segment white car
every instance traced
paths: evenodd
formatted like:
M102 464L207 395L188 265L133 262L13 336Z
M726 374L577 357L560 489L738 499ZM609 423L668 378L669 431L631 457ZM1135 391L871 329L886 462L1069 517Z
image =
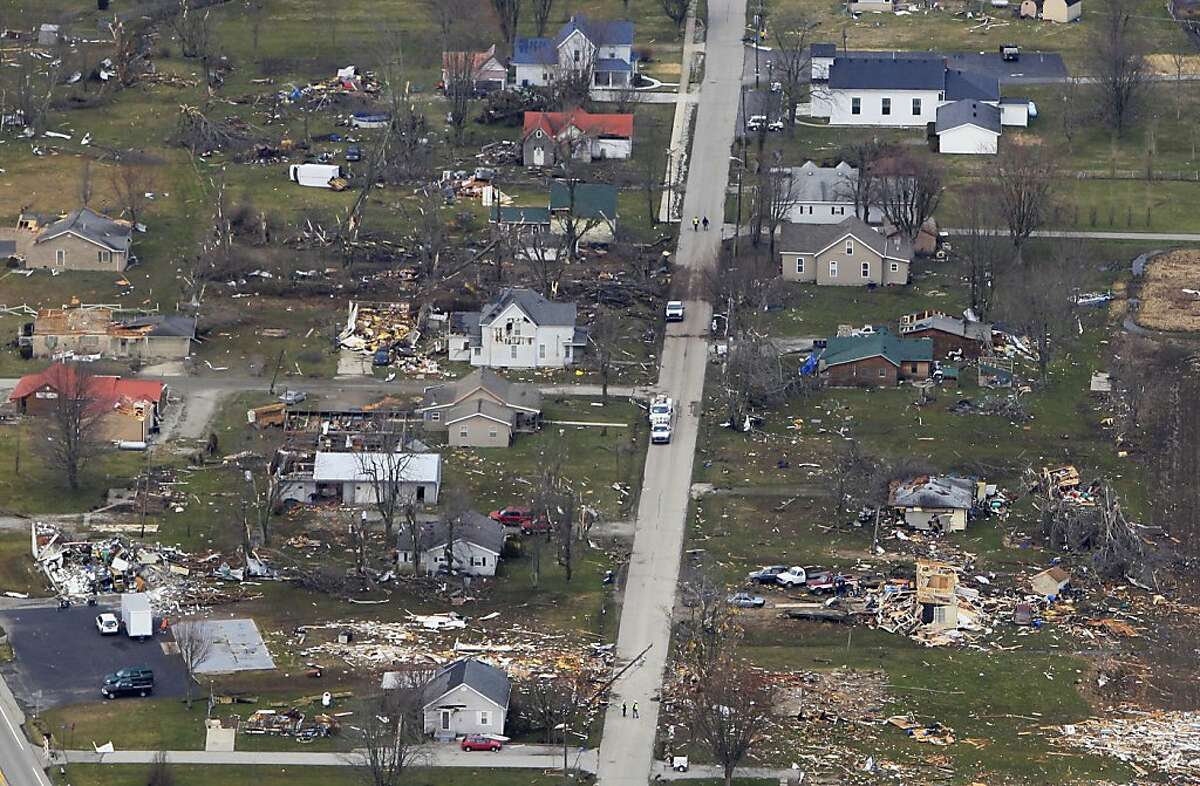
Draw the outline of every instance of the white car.
M306 400L307 396L307 393L303 391L288 390L279 396L278 400L286 405L292 405L300 403Z
M119 633L120 627L119 621L115 614L109 613L102 613L95 618L95 624L98 631L101 635L115 635Z
M683 301L673 300L666 303L665 316L666 322L679 322L684 320L685 310Z
M792 566L775 577L777 583L783 586L789 587L806 586L807 574L805 569L800 566Z
M658 423L651 427L650 439L652 444L667 444L671 441L672 429L669 423Z
M672 399L663 395L655 397L651 402L649 410L649 422L653 425L660 423L664 423L669 424L673 416L673 403Z

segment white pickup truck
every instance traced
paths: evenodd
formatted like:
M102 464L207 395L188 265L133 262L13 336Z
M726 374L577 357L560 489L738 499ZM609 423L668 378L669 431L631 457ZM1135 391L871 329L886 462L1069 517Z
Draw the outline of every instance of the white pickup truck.
M664 395L660 395L651 400L648 416L651 427L650 439L652 444L667 444L671 441L673 423L675 414L674 403L670 398Z
M807 579L807 573L804 567L798 566L793 566L775 576L776 582L780 585L793 588L798 586L802 587L805 586Z

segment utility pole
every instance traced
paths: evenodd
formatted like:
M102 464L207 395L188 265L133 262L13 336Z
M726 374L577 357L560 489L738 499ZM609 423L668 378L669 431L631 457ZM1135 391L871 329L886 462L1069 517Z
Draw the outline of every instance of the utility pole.
M759 52L763 19L763 4L764 0L758 0L758 7L754 18L755 30L754 40L755 52L755 85L756 91L760 86L759 79L760 75Z
M270 395L275 395L275 387L277 379L281 366L284 355L284 351L282 348L277 359L269 390Z

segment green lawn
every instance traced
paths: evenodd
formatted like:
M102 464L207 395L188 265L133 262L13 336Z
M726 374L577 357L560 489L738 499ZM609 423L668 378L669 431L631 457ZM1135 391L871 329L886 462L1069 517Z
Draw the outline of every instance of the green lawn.
M171 768L177 786L211 786L216 783L227 784L252 782L264 786L348 786L362 783L361 774L352 767L260 766L176 765ZM476 786L482 782L498 786L550 786L561 782L561 776L549 775L532 770L453 768L429 768L413 772L404 782L410 786ZM149 765L91 765L77 764L70 767L68 781L56 775L55 783L76 786L127 786L142 782Z

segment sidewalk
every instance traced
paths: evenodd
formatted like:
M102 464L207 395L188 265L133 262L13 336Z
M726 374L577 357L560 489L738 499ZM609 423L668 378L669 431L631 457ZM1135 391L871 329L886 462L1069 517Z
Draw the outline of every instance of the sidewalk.
M673 183L682 186L685 180L688 163L688 150L689 140L687 136L690 125L689 118L695 112L697 101L688 101L691 78L691 64L697 49L695 38L696 17L695 12L696 3L691 4L685 26L678 97L673 118L671 137L663 192L660 198L659 221L669 223L682 220L678 213L682 206L682 194L673 195Z

